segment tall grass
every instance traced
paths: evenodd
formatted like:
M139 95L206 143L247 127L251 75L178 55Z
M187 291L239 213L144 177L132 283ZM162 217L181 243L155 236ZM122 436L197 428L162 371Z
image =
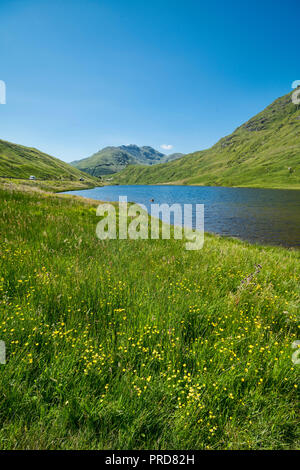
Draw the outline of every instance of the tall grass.
M7 363L0 366L0 449L281 449L299 448L297 366L293 364L291 343L298 338L300 259L299 251L249 245L235 240L207 236L202 251L186 251L181 241L97 240L95 232L97 222L95 202L40 193L2 190L0 228L0 337L7 345ZM255 268L259 263L262 267L260 271Z

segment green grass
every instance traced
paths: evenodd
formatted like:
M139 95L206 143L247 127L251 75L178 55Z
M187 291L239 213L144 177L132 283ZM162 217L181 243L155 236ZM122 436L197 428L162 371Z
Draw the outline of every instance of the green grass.
M240 186L275 188L300 189L300 108L291 102L291 93L277 100L259 114L237 129L230 135L223 138L210 149L194 153L169 163L157 165L151 167L139 166L129 166L121 172L114 176L114 182L120 184L148 184L165 183L174 184Z
M281 248L254 246L234 240L207 235L203 249L196 252L186 251L182 241L138 241L98 240L95 235L97 202L68 196L54 195L11 188L0 191L0 232L0 337L7 345L7 363L0 366L0 449L299 449L299 401L297 386L300 368L292 363L292 342L299 338L299 310L300 252ZM263 266L248 284L241 281L254 272L257 263Z
M0 178L9 178L28 179L31 175L35 176L38 180L45 181L57 181L58 185L60 181L79 182L82 177L86 183L97 185L100 180L82 172L68 164L58 159L48 155L36 149L26 147L16 144L0 140Z
M7 189L11 188L15 188L16 186L24 191L36 190L39 191L39 190L53 192L59 192L92 188L96 186L103 186L106 184L99 181L97 181L86 179L84 181L76 180L33 180L14 178L0 178L0 187Z

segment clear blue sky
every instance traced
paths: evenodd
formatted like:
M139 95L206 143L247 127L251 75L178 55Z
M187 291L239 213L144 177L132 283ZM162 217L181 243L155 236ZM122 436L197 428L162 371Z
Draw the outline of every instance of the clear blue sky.
M150 145L158 149L164 144L174 146L168 152L190 152L209 147L278 97L291 91L291 82L300 78L299 61L299 32L300 0L197 0L0 0L0 80L5 80L7 87L7 105L0 105L0 138L40 149L66 161L70 161L88 156L104 146L125 144Z

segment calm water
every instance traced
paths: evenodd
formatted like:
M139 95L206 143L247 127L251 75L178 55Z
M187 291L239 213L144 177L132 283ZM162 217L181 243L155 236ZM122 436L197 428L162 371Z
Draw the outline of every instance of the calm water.
M67 192L73 194L104 201L118 201L119 196L127 196L128 201L144 204L150 210L150 199L159 204L164 203L171 204L175 203L186 204L205 204L205 231L227 236L237 237L255 243L282 245L288 247L300 247L300 191L292 190L281 190L245 188L206 187L184 186L167 186L163 185L143 186L110 186L85 190ZM190 225L195 225L193 220Z

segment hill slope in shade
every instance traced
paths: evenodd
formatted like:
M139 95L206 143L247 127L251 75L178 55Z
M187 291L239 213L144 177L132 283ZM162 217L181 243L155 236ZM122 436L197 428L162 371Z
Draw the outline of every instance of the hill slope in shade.
M136 145L124 145L117 147L107 147L94 154L90 157L77 161L72 162L71 165L94 176L99 176L110 175L118 172L130 165L153 165L159 163L166 162L180 157L184 154L176 154L166 155L148 146L139 147Z
M202 185L212 185L287 188L300 188L300 107L293 104L290 93L275 101L263 111L235 130L232 134L223 138L210 149L193 153L172 162L151 167L129 167L114 177L114 182L121 184L155 184L160 183Z
M68 164L58 159L48 155L36 149L22 146L20 145L0 140L0 176L3 177L23 178L28 179L30 175L34 175L37 178L51 180L79 180L83 177L85 181L97 181L94 179Z

